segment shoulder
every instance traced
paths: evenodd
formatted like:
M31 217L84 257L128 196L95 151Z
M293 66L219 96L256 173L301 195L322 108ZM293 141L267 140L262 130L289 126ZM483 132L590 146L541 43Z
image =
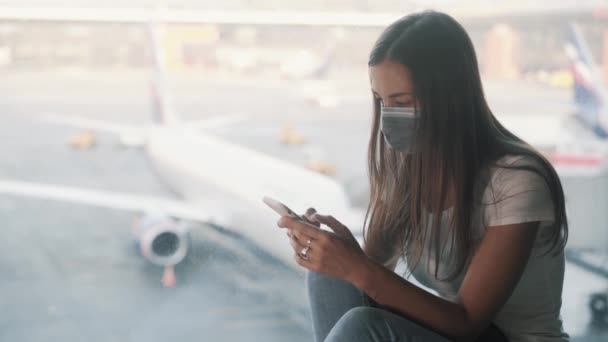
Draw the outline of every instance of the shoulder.
M539 172L545 172L544 167L542 163L539 158L528 155L516 155L510 154L504 156L493 162L490 166L494 171L499 173L503 173L514 170L530 169Z
M485 216L489 225L508 224L537 220L545 221L553 219L553 197L549 184L547 167L542 163L541 159L530 156L516 155L507 155L494 162L489 168L488 178L483 191L481 203L485 210Z
M547 180L548 176L547 168L543 164L539 158L525 155L507 155L492 163L489 167L489 181L486 185L496 191L512 193L515 189L524 190L548 190Z

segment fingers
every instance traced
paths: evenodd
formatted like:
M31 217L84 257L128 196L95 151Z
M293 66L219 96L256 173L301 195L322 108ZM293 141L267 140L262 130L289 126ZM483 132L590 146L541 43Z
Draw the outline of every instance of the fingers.
M306 244L306 242L303 242L294 235L293 234L290 238L290 243L296 252L300 252L303 248L308 247L304 244Z
M312 217L315 213L316 215L316 210L313 208L308 208L305 213L302 217L306 220L306 222L317 227L320 227L320 223L317 222L312 219Z
M324 224L334 231L335 233L339 234L350 233L350 230L340 222L332 216L330 215L325 215L315 214L312 218L317 222Z
M322 223L329 226L335 226L342 225L341 223L332 216L330 215L326 215L316 214L311 218L318 222Z
M313 208L309 208L304 216L305 217L310 221L312 221L316 226L320 226L321 222L322 223L329 226L342 226L342 224L336 219L333 216L329 215L322 215L316 212L317 211Z
M306 243L299 239L292 233L290 240L290 244L294 251L294 257L299 264L302 265L312 262L311 261L314 257L312 256L313 252L313 248ZM306 251L306 255L302 255L302 251ZM310 239L309 241L313 242Z
M305 247L309 245L309 240L311 245L314 240L314 239L304 234L295 232L291 229L287 229L286 235L291 239L295 239L302 247Z
M320 228L320 223L313 220L309 217L303 216L305 217L303 217L306 222L307 223L314 226L318 228Z
M307 216L311 216L316 213L316 209L315 209L311 207L307 209L305 215Z
M311 258L303 258L299 253L295 253L297 254L294 254L294 259L296 262L298 264L303 267L309 268L310 269L313 264L313 262L309 259Z
M324 235L331 234L324 231L314 226L288 216L282 216L280 220L276 223L279 227L291 229L292 233L297 235L298 237L302 236L306 236L310 238L317 239L323 239L327 237Z

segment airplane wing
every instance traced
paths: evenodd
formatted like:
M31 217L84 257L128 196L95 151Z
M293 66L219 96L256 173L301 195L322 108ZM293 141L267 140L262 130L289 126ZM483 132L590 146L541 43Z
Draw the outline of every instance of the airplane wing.
M41 113L41 120L49 123L63 125L71 126L79 128L86 128L98 131L114 134L118 136L122 136L145 135L145 126L139 126L126 124L122 124L99 120L66 115L54 113ZM235 113L235 114L197 119L183 122L182 126L191 128L196 130L200 129L205 130L209 130L245 121L249 119L249 115L245 113Z
M142 130L143 129L132 125L113 123L105 121L64 115L55 113L41 113L41 120L55 124L66 125L81 128L87 128L99 131L115 134L120 136L125 135L129 135Z
M203 209L196 206L187 204L180 201L159 197L143 195L128 194L110 191L86 189L75 187L9 180L0 180L0 194L4 194L35 198L47 199L110 208L131 211L146 213L163 213L170 216L191 221L220 223L216 219Z
M203 129L201 130L211 130L216 128L223 127L233 124L239 123L248 120L249 116L244 113L238 113L230 115L200 119L189 121L183 124L195 130Z

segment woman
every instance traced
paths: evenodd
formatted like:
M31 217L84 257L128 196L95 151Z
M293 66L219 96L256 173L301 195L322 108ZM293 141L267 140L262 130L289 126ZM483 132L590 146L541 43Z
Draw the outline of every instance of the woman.
M450 16L436 12L424 12L406 16L389 26L378 39L370 55L369 71L374 107L374 117L369 146L369 172L371 196L365 222L364 247L360 247L348 228L332 217L316 214L312 208L306 214L308 223L282 216L278 227L287 228L298 264L307 269L306 280L316 341L568 341L568 335L563 331L560 313L564 266L564 249L568 232L562 186L554 169L540 153L502 126L493 115L485 100L473 46L464 29ZM393 271L400 257L406 261L408 271L421 283L437 292L438 297L414 285ZM319 230L320 223L334 231Z

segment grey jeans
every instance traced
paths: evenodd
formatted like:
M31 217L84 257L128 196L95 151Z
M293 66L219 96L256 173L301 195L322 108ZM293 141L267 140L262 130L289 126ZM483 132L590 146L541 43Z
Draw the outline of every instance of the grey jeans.
M450 342L449 339L377 304L362 291L346 281L324 275L318 272L306 271L306 288L311 310L314 336L316 342L411 342ZM493 324L477 341L508 341L501 332Z
M306 271L306 287L311 310L314 336L316 342L335 342L339 341L352 342L412 342L416 341L441 342L450 342L448 339L411 321L404 317L382 308L362 291L351 284L343 280L327 276L317 272Z

